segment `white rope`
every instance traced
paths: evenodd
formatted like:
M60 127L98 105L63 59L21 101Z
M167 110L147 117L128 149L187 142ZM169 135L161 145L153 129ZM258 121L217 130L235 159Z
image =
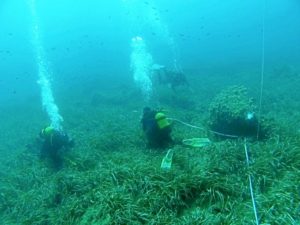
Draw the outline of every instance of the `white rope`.
M184 125L192 128L199 129L204 131L208 131L220 136L222 136L234 138L238 138L240 136L226 134L218 132L212 130L208 130L202 127L200 127L193 125L187 123L177 119L173 118L168 118L168 120L170 120L178 122Z
M256 225L259 225L258 215L256 206L255 199L252 182L252 177L250 173L248 176L249 184L249 186L251 197L253 208L254 213L256 222ZM178 122L189 127L206 131L206 129L202 127L200 127L186 123L180 120L173 118L167 118L170 120ZM245 138L244 147L246 158L247 167L249 168L250 162L249 157L247 143ZM238 138L238 136L230 135L217 132L209 130L209 131L218 135L225 136L229 137Z
M263 4L262 21L262 42L261 47L262 45L261 54L261 71L260 88L260 93L259 104L258 117L257 134L257 139L259 138L260 126L261 113L262 103L263 94L264 82L265 61L265 12L266 4L265 0L263 0Z
M249 186L251 197L253 208L254 213L255 217L256 225L259 225L258 215L256 206L254 192L253 193L252 177L250 173L248 176L249 184ZM246 141L246 138L245 141L244 146L245 152L247 165L248 169L249 167L250 162L249 164L250 159L249 161L248 149Z
M260 126L261 114L262 102L263 94L264 82L265 62L265 16L266 2L267 1L263 0L262 15L262 40L261 47L262 45L261 54L261 71L260 88L259 107L258 116L259 122L258 120L257 133L257 139L259 138ZM256 205L252 182L252 177L250 173L248 176L250 193L252 202L256 225L259 225L258 215ZM249 160L248 149L246 139L245 140L244 147L245 151L247 166L249 169Z

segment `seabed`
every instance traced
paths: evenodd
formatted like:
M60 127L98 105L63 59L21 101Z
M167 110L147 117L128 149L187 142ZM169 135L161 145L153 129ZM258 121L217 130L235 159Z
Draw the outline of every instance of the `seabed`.
M252 224L256 224L249 189L248 174L252 176L255 199L260 224L300 224L300 142L299 125L300 120L298 92L300 77L275 79L276 74L267 73L264 88L262 113L273 117L277 126L272 136L263 141L249 141L250 157L250 166L247 167L243 144L245 140L227 139L220 140L206 132L175 124L173 134L174 139L178 139L208 136L212 140L211 144L198 149L177 146L174 151L172 168L167 171L160 168L161 162L167 151L152 150L147 148L140 127L140 115L144 104L137 94L138 90L130 86L118 86L106 89L96 88L76 87L77 92L70 93L66 90L62 90L55 97L65 120L63 125L76 142L75 147L64 155L64 167L58 171L53 170L50 162L40 160L34 141L39 131L48 121L40 107L40 100L38 96L28 101L13 103L1 107L0 116L7 119L1 125L0 147L2 154L0 166L0 223L5 225L16 224L89 224ZM250 72L241 76L237 75L230 78L223 76L201 76L194 72L189 72L188 78L192 86L192 94L188 91L175 95L170 89L154 96L167 111L168 116L193 124L206 126L209 105L215 95L231 84L246 84L252 96L259 96L258 80Z

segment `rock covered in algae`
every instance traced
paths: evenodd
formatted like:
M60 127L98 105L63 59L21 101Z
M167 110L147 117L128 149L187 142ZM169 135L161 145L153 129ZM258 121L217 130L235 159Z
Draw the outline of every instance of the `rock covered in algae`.
M256 109L252 99L248 97L248 93L246 88L242 86L233 86L224 90L218 95L214 99L210 105L209 112L209 125L211 130L222 133L232 135L243 137L247 137L256 136L258 124L258 120L255 113Z

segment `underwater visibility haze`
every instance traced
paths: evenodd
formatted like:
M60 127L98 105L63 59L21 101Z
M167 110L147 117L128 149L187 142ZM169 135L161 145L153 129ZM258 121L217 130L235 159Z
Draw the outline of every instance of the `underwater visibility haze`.
M227 0L101 0L1 0L0 5L0 120L1 127L0 144L0 224L233 224L300 224L300 219L300 45L300 2L296 0Z

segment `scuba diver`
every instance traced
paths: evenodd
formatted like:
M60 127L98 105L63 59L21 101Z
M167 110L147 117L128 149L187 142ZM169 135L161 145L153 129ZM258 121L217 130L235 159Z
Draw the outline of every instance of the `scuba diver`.
M185 74L181 72L177 72L168 70L165 73L166 79L174 92L176 92L176 88L180 86L189 86L189 85L186 78Z
M64 131L54 129L53 127L49 126L48 126L41 130L41 131L39 136L42 141L42 144L40 152L40 157L43 159L48 158L52 161L53 165L56 169L60 169L61 168L63 163L62 156L62 150L67 150L73 147L75 142L71 139L69 137Z
M145 107L143 110L143 115L141 121L143 130L148 142L148 146L152 148L166 148L172 146L174 143L171 137L171 125L165 115L165 114L160 111L153 110L149 107Z
M153 70L154 76L157 77L158 84L161 85L167 85L175 92L178 87L183 86L189 87L189 84L186 77L184 73L177 71L170 70L166 69L166 67L158 65L156 65L152 68Z

